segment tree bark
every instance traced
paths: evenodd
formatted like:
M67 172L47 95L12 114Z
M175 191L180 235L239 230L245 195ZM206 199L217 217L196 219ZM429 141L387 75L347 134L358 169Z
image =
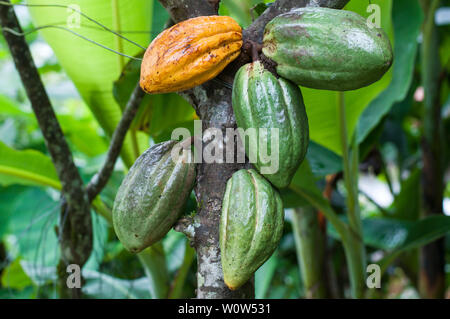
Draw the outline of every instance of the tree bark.
M101 191L105 187L113 172L115 165L120 154L125 137L137 112L141 102L145 94L142 90L138 82L131 95L120 121L117 126L112 136L106 159L102 167L98 173L94 175L87 186L87 191L89 202L92 202L94 199Z
M61 253L60 262L58 269L60 294L62 298L81 298L81 289L76 288L68 289L66 282L67 275L66 268L68 264L76 264L81 268L89 257L92 249L92 223L90 213L90 204L81 178L73 160L71 152L64 136L33 60L28 46L24 37L12 34L8 30L21 34L22 30L16 16L12 6L0 5L0 18L3 34L11 52L14 62L22 81L41 130L48 150L62 186L62 200L59 230L58 236L60 241Z
M241 288L234 291L229 290L224 284L219 249L219 223L222 205L222 200L227 181L235 171L250 166L245 163L202 163L197 166L197 182L195 190L199 210L193 221L192 243L197 253L197 298L217 299L222 298L254 298L254 286L253 279ZM218 128L225 137L226 128L235 128L236 125L231 103L231 87L235 72L244 64L250 61L250 53L244 50L241 56L229 66L217 77L230 85L222 85L215 81L210 81L193 89L180 93L194 108L202 123L202 132L210 128ZM274 17L295 7L304 7L308 5L342 8L350 0L278 0L269 7L253 24L243 31L244 45L249 40L261 43L264 27ZM179 22L190 18L217 14L217 5L210 0L160 0L161 4L166 8L174 22ZM225 150L227 143L232 143L234 148L234 139L221 143ZM203 142L203 149L211 141L204 137Z
M253 282L249 282L240 289L233 291L229 290L224 283L223 278L219 248L219 223L222 205L222 201L227 181L235 171L244 168L246 164L232 163L203 163L197 166L197 184L195 188L196 197L199 208L198 212L194 219L194 238L193 242L197 253L197 260L198 264L197 271L197 297L206 299L225 298L254 298ZM202 120L203 132L210 128L218 128L225 138L226 128L236 128L235 120L231 105L231 90L224 87L220 88L214 83L208 83L193 90L194 94L186 97L195 105L197 113ZM211 142L204 133L203 142L203 149ZM234 149L234 140L222 143L224 150L229 142Z

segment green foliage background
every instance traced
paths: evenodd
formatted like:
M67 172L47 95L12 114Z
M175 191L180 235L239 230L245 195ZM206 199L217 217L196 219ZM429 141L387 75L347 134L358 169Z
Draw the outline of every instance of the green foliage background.
M442 216L419 220L420 194L420 124L423 105L413 97L420 84L418 57L419 38L423 17L419 2L408 0L372 0L380 6L382 26L392 41L395 54L395 64L382 80L366 88L345 93L349 142L355 140L360 149L362 163L370 168L365 173L390 192L392 203L381 205L362 192L359 197L363 216L364 240L371 260L380 260L384 268L383 287L375 296L389 298L416 297L417 247L446 235L450 232L450 217ZM57 298L55 267L59 258L58 243L54 228L58 221L59 182L4 40L0 37L0 213L0 298ZM84 291L90 298L128 298L193 297L195 285L195 254L182 234L171 231L161 244L137 257L126 252L118 241L108 221L108 215L121 180L136 157L152 144L168 139L172 130L177 127L192 128L195 114L192 108L176 94L146 96L126 140L120 161L110 182L95 203L92 213L95 239L93 253L83 271L86 281ZM130 61L58 29L46 29L39 33L31 33L27 38L64 132L70 144L79 170L86 181L99 169L105 157L110 138L139 75L139 63ZM282 193L287 212L285 232L278 251L256 272L256 298L299 298L305 295L297 262L289 208L311 206L320 211L332 209L341 214L345 211L345 190L339 183L329 203L322 195L325 175L341 172L341 148L337 110L337 93L302 88L310 124L311 143L306 160L297 173L290 187ZM52 0L52 4L78 4L84 13L145 47L164 28L168 15L157 1L123 0ZM44 25L64 25L71 13L63 8L16 7L25 31ZM81 27L75 31L106 46L133 56L142 54L142 49L119 38L82 18ZM222 0L220 14L232 15L244 28L258 15L258 0ZM333 227L328 228L328 246L332 254L332 263L344 296L348 296L344 257L339 237ZM440 29L442 36L441 61L448 73L450 69L450 25L441 25ZM450 136L450 94L448 80L443 86L441 95L446 136ZM350 1L346 8L368 17L367 6L369 1ZM373 151L381 158L382 168L370 167ZM196 206L192 197L185 214L194 213ZM403 289L395 292L391 287L400 281ZM41 0L28 0L28 4L40 4ZM450 188L447 184L446 198L450 198Z

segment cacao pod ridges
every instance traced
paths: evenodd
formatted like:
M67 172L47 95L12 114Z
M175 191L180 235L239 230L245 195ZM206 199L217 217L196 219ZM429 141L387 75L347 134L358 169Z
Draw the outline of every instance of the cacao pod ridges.
M286 79L275 77L270 71L266 70L260 60L245 65L239 69L235 77L232 94L232 104L238 126L246 132L250 129L256 129L254 134L248 134L248 143L245 143L245 151L249 158L256 157L256 162L252 161L258 171L274 185L279 188L283 188L289 185L294 175L305 156L309 142L309 131L308 120L301 92L299 87ZM267 148L266 154L274 154L272 164L268 163L261 150L262 146ZM273 171L269 172L263 171L264 167L272 165ZM241 141L247 140L240 131Z
M221 254L221 260L225 284L232 290L239 288L252 277L253 273L273 254L283 233L284 213L281 197L276 189L258 173L254 169L247 170L243 169L234 173L227 183L223 202L219 233Z
M176 162L172 157L171 152L178 142L171 140L153 146L143 153L135 162L122 182L115 199L113 210L113 223L114 229L119 239L125 248L131 252L136 253L153 244L163 238L178 219L192 190L196 176L195 165L188 157L192 157L191 151L185 151Z
M183 91L204 83L218 75L223 69L239 55L242 44L242 29L231 17L223 16L202 16L180 22L159 34L152 42L146 50L141 67L140 85L144 91L151 94Z
M276 71L279 75L302 86L317 89L343 91L359 89L378 81L388 70L392 64L393 58L392 48L389 39L382 29L370 28L365 18L354 12L320 7L306 7L292 10L278 16L268 23L265 28L263 43L263 53L277 63Z

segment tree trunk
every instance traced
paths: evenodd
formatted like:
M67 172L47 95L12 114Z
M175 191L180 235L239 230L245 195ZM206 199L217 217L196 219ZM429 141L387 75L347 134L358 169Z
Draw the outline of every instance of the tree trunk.
M197 273L197 298L254 298L254 285L252 280L239 289L231 291L224 285L219 246L219 223L222 205L222 200L227 181L235 171L249 166L249 164L236 163L207 163L203 162L197 165L197 182L195 190L198 206L198 212L194 219L193 224L194 231L192 241L197 253L198 268ZM250 54L244 52L240 57L226 68L218 77L221 81L229 84L221 84L217 81L210 81L193 89L180 93L193 106L202 122L203 148L210 143L212 136L204 132L210 128L219 130L225 138L227 128L235 128L236 125L231 103L231 87L237 68L250 61ZM249 40L261 42L264 28L267 23L276 16L295 7L304 7L312 3L317 5L342 8L349 0L277 0L250 26L243 33L244 43ZM216 15L220 0L160 0L161 4L167 9L173 21L177 22L199 16ZM235 150L235 139L221 142L216 145L216 150L224 150L229 142Z
M221 298L254 298L254 284L250 282L239 289L234 291L229 290L224 283L219 248L219 222L222 205L222 201L227 181L235 171L246 167L246 163L225 163L225 158L223 163L203 163L198 165L197 180L195 191L199 210L194 220L195 235L193 244L196 249L198 266L197 271L197 297L210 299ZM223 144L219 141L212 142L208 139L209 135L207 130L218 128L225 138L227 128L235 128L236 126L231 104L231 90L227 88L216 88L213 82L193 90L200 99L195 101L197 112L202 121L203 127L203 150L207 144L211 147L213 142L216 152L220 149L226 150L229 143L234 150L234 139L226 142L224 138Z

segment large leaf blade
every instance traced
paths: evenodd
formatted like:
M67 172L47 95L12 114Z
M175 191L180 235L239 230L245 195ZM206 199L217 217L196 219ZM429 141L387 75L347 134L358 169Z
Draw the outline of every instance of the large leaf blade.
M49 186L59 190L61 187L56 171L50 158L40 152L33 150L25 150L21 151L15 150L0 141L0 184L4 186L15 184L43 186Z
M450 232L450 216L433 216L415 222L381 218L374 218L363 220L364 238L364 242L369 246L393 252L398 252L422 246L439 238Z
M41 31L46 40L51 46L64 69L72 80L83 98L106 133L111 136L121 117L121 109L114 99L112 92L113 81L118 78L127 59L117 55L60 29L46 29ZM128 31L125 36L146 47L150 40L153 1L122 1L100 0L95 1L87 0L55 0L51 4L66 5L78 5L82 12L112 29ZM74 31L105 46L132 56L141 51L142 49L123 40L82 17L80 29L75 27ZM37 26L46 25L65 25L74 13L63 8L47 7L34 7L29 9ZM128 166L134 162L135 154L132 145L131 137L128 135L125 141L122 153L122 157ZM29 0L29 4L43 4L38 0Z
M362 142L388 112L395 103L403 100L407 95L412 79L418 44L417 39L420 33L422 22L422 11L417 1L403 0L394 0L393 17L393 23L395 40L394 53L393 76L392 81L389 86L375 99L370 104L361 115L357 129L358 142Z

